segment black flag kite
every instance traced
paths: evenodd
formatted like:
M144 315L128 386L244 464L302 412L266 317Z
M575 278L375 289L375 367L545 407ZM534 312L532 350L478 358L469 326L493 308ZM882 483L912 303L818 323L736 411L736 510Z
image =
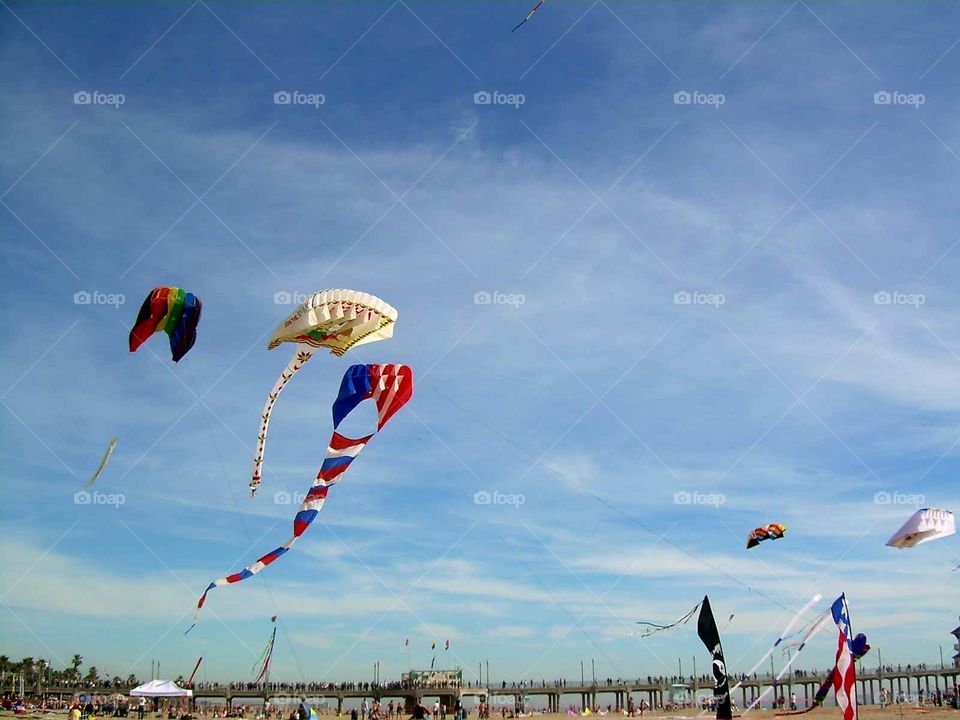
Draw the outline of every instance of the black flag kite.
M712 666L714 678L714 697L717 709L716 716L717 720L732 720L732 712L728 678L718 629L711 608L708 597L706 595L702 601L697 627L697 634L713 657Z

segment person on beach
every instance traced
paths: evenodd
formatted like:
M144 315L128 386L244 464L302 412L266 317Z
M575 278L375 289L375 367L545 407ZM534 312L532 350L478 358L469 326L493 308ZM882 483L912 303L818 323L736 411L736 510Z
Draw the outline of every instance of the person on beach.
M431 715L430 710L418 700L414 707L412 716L411 716L410 720L424 720Z

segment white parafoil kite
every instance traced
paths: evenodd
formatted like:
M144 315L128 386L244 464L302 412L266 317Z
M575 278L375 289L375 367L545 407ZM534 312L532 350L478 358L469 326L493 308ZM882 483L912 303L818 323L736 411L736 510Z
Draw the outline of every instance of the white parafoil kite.
M328 289L309 296L274 332L268 344L270 350L287 342L295 344L295 352L268 395L262 414L250 486L251 494L255 495L261 483L261 473L269 422L274 404L287 383L320 348L325 348L338 358L355 346L391 338L398 315L397 310L381 299L370 294L344 289Z
M922 543L956 534L956 526L954 514L950 511L938 508L925 508L919 510L910 517L888 541L885 545L902 549L909 548Z

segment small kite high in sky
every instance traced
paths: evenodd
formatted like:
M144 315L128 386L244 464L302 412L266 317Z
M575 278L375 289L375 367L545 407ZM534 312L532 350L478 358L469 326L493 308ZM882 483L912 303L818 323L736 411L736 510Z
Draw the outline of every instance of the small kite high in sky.
M532 8L522 21L515 26L512 30L513 32L527 22L538 10L543 4L546 0L539 0L536 5Z
M341 476L364 449L369 441L413 396L413 372L409 366L396 364L381 365L370 364L349 366L342 380L339 392L332 409L334 430L322 465L293 520L293 535L288 541L260 558L251 565L242 570L210 583L198 601L194 623L205 602L208 592L216 587L235 583L253 576L285 554L306 531L323 507L330 488L338 482ZM378 411L378 422L375 432L356 439L341 435L337 430L341 422L365 399L373 399Z
M202 306L199 298L181 288L171 287L158 287L151 291L142 304L136 322L129 335L129 350L134 353L153 333L164 331L168 333L173 362L178 362L193 346L197 337L197 327L201 316Z
M887 542L887 546L903 549L912 547L933 540L956 534L956 527L954 514L950 511L938 508L923 508L914 513L897 531Z
M269 394L263 410L250 483L251 496L255 495L261 483L261 473L269 422L274 404L288 382L312 356L318 348L328 348L333 355L340 357L354 346L390 338L398 315L396 309L377 297L357 291L341 289L330 289L313 294L292 313L274 332L268 344L270 350L286 342L296 343L294 355L279 377Z
M118 438L112 438L95 472L85 485L87 487L93 485L99 478L116 447L118 443Z
M786 525L778 523L774 523L766 526L757 528L749 534L745 548L750 549L767 540L773 540L783 538L786 530Z

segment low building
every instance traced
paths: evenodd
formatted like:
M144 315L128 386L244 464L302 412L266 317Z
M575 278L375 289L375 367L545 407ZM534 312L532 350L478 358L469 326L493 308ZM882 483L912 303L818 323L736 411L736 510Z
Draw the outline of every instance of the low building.
M958 651L953 657L953 663L954 667L960 668L960 626L959 626L951 632L954 635L958 642L954 644L954 649Z

